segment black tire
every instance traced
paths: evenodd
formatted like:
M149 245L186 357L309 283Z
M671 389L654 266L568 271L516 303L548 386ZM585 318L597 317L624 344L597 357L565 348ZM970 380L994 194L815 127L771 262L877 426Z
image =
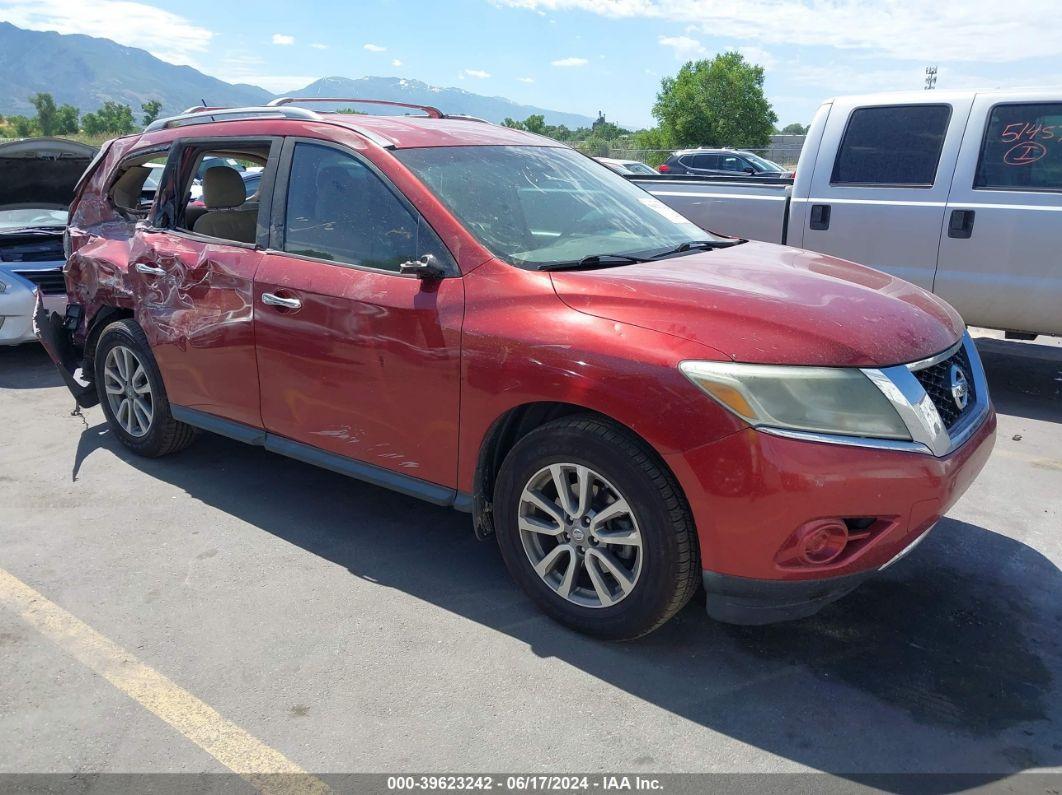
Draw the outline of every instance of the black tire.
M129 450L146 457L159 457L182 450L193 441L198 430L174 419L171 413L162 377L143 330L133 320L124 319L110 324L100 333L94 357L95 382L101 405L111 430ZM108 354L119 345L129 348L140 361L146 373L151 392L152 416L146 433L140 436L134 436L125 429L114 414L106 393L104 369Z
M543 611L564 625L584 633L612 640L629 640L645 635L665 623L692 598L700 582L696 536L690 510L677 482L653 450L626 429L594 415L576 415L549 422L520 439L506 457L500 469L493 501L497 536L503 559L511 575ZM642 568L632 590L614 605L589 607L573 603L555 591L538 576L521 540L518 525L519 504L524 486L545 466L559 462L588 466L615 486L633 508L642 537Z

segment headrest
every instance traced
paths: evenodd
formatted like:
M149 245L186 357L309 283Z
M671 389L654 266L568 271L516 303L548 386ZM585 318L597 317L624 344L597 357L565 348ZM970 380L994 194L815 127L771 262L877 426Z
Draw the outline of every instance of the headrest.
M245 185L239 172L229 166L216 166L208 169L205 173L203 181L203 197L206 207L212 210L238 207L244 203L246 196Z

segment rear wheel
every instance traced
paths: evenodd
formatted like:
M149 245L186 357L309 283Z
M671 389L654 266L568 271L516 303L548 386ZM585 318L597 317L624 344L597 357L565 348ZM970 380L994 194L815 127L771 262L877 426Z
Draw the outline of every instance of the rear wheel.
M545 612L566 625L586 633L613 639L630 639L648 633L666 621L685 604L696 590L698 569L692 519L677 484L649 447L624 429L596 417L563 418L536 429L516 444L502 465L494 497L498 537L503 557L514 578Z
M108 325L100 335L95 354L95 380L101 404L111 429L124 445L140 455L156 457L175 452L187 446L195 437L196 429L173 419L160 373L142 329L133 320L122 320Z

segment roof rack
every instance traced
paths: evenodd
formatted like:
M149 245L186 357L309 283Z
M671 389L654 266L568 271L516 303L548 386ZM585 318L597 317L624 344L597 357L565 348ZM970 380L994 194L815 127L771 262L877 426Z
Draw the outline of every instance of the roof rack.
M278 107L296 103L336 103L341 102L371 104L408 108L423 111L429 118L438 119L447 118L446 114L432 106L377 99L356 98L316 97L281 97L267 103L268 107Z
M287 118L305 120L319 120L320 116L312 111L302 108L262 107L222 108L205 107L190 109L179 115L154 121L144 129L149 132L183 126L211 123L217 121L231 121L256 118Z

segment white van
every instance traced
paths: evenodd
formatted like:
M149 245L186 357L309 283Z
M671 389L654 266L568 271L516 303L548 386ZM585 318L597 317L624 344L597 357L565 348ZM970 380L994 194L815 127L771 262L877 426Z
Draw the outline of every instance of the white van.
M633 177L637 183L704 228L731 235L787 244L849 259L895 275L933 291L954 306L969 324L1006 330L1019 337L1039 333L1062 335L1062 89L1054 91L966 92L927 91L837 98L824 103L815 115L793 180L741 181L700 177Z

